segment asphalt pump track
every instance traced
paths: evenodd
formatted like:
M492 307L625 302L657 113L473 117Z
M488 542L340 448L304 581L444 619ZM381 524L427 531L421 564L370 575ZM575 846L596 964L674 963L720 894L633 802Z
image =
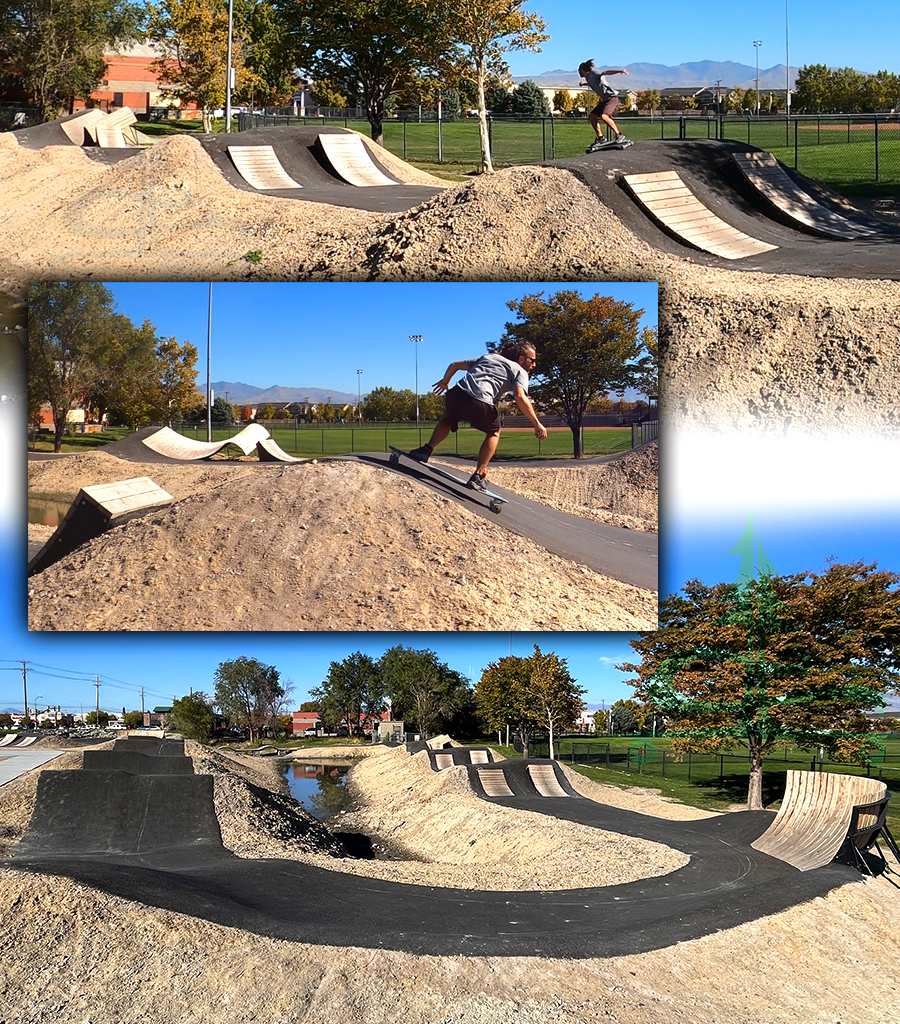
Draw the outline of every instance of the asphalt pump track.
M540 892L479 891L394 883L277 859L242 860L224 848L213 806L213 777L180 772L185 759L181 742L168 741L152 753L139 741L125 739L78 770L43 772L39 779L34 812L25 836L11 852L7 867L65 877L121 898L284 941L393 950L423 955L531 956L582 958L637 954L694 939L775 913L824 894L860 876L853 869L836 864L804 873L749 846L770 824L772 812L737 812L697 821L675 822L610 807L575 795L553 798L518 796L490 801L664 844L690 855L687 866L659 877L606 887ZM550 762L518 761L513 771L527 773L529 764Z
M732 160L732 154L761 152L755 147L729 140L650 140L637 142L623 150L609 150L546 162L543 166L562 167L577 176L632 232L659 251L701 265L737 271L865 279L900 279L900 217L855 213L854 218L874 229L872 236L849 241L818 236L800 229L747 182ZM706 208L729 224L752 237L776 246L773 250L742 259L726 259L683 244L644 213L625 188L623 175L675 171ZM847 217L846 200L818 184L787 170L808 192L826 207Z
M339 461L357 461L414 479L422 485L463 505L475 514L535 543L552 553L622 582L653 592L658 592L659 565L658 534L611 526L556 510L491 483L491 488L508 501L500 515L490 512L486 501L464 484L471 472L471 464L461 467L461 478L457 484L403 461L393 466L388 453L372 452L336 457ZM160 429L150 426L97 450L129 462L175 465L189 464L186 460L168 457L146 446L142 441ZM284 471L290 469L284 462L250 462L241 465L257 467L263 472ZM619 459L624 455L615 455L596 460L583 460L594 464ZM516 465L542 467L545 462L516 463ZM553 461L550 465L573 466L571 461ZM234 464L224 460L217 464Z

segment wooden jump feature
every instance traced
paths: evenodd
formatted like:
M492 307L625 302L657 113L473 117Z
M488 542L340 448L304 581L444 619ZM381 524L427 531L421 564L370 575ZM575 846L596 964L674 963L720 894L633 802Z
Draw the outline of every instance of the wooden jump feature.
M733 162L749 184L780 211L795 222L824 236L844 240L851 240L876 234L874 229L858 224L836 212L829 209L800 187L788 173L782 164L770 153L758 152L732 155Z
M532 782L540 795L544 797L566 797L570 795L561 787L552 763L547 765L529 765L527 769Z
M730 260L742 259L779 248L748 235L722 220L700 202L674 170L651 173L624 175L624 181L637 202L661 225L680 240L696 248Z
M227 147L229 156L241 177L252 187L260 191L303 188L300 184L290 177L282 165L272 146L268 145L256 146L235 145Z
M479 780L487 796L497 797L514 796L513 792L509 786L502 768L481 768L477 770Z
M784 798L777 815L767 831L751 844L754 849L787 862L803 872L827 865L837 857L869 872L862 855L877 841L881 832L896 857L896 845L885 824L886 809L889 798L886 783L869 778L833 773L789 770Z

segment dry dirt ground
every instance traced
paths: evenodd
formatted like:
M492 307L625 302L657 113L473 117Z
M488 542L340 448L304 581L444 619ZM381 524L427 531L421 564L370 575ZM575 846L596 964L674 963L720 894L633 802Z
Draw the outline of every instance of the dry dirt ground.
M571 961L532 957L421 956L353 947L336 948L273 940L190 916L148 907L61 879L0 868L0 938L4 969L0 977L0 1019L6 1024L330 1024L754 1024L865 1024L896 1021L900 989L895 940L900 924L900 894L886 879L849 883L828 896L749 924L642 955ZM333 868L439 886L510 878L518 888L610 883L620 878L621 852L627 852L630 877L670 871L682 856L664 847L603 833L583 838L577 826L488 805L464 792L455 769L434 777L422 759L397 751L365 759L349 775L359 810L340 819L341 826L366 827L382 852L376 862L341 859L329 832L285 798L284 783L272 761L189 745L197 769L215 775L216 806L226 844L241 857L286 857ZM29 823L39 770L0 788L0 827L7 853ZM581 780L587 795L660 816L695 815L647 792L615 791ZM42 770L77 769L82 754L72 750ZM402 834L398 840L397 790L411 788L417 793L402 803ZM573 859L560 853L563 844L584 838L588 845Z
M19 147L11 133L0 134L0 281L18 295L28 279L269 280L654 280L660 282L660 334L665 355L663 371L664 415L712 430L782 432L899 435L900 419L895 400L900 378L900 284L888 281L837 280L712 269L659 252L631 232L569 170L521 166L451 187L403 214L377 214L242 192L228 185L196 140L177 136L110 168L95 163L74 147L51 147L36 153ZM248 263L245 254L262 252L261 264Z
M29 580L29 625L32 630L481 630L628 630L656 628L658 595L603 576L551 553L454 501L384 470L346 461L262 467L236 463L174 465L125 463L103 452L29 463L29 493L71 501L80 487L146 475L178 500L177 504L114 529ZM658 478L656 442L606 466L552 470L499 470L497 482L573 513L638 528L656 530ZM30 527L29 541L42 542L53 532L48 527Z

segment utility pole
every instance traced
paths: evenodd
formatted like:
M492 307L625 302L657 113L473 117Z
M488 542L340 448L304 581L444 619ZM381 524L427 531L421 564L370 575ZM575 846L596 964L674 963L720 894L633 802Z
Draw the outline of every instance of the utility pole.
M27 667L28 661L21 661L23 678L23 695L25 719L28 719L27 688Z
M419 414L418 374L417 360L418 344L423 341L423 336L419 335L411 335L409 340L414 343L415 359L415 378L416 400L416 425L418 430L420 417Z
M101 684L100 685L99 676L95 676L96 700L96 718L95 723L99 729L100 726L99 715L99 692Z

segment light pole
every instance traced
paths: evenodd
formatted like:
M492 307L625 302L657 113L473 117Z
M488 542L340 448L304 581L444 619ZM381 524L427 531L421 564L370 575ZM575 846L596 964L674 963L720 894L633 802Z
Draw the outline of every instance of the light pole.
M788 0L785 0L785 25L786 77L786 112L788 119L790 116L791 98L790 91L790 74L789 51L789 31L788 8Z
M229 0L228 11L228 24L226 68L226 106L225 110L226 122L225 131L230 134L231 128L232 109L231 105L234 74L232 66L233 42L233 0Z
M754 40L753 44L756 52L756 116L759 117L760 111L759 78L759 48L762 44L762 41L758 40Z
M361 424L361 376L364 370L360 369L357 369L358 381L358 399L357 410L358 420Z
M208 297L208 321L207 344L207 441L212 442L212 401L211 378L211 329L212 307L212 282L209 282Z
M40 694L39 696L35 697L35 703L34 708L35 712L34 721L34 726L36 730L38 727L38 703L41 698Z
M417 359L418 344L422 342L424 336L418 335L410 335L410 341L414 343L416 356L415 357L415 379L416 401L416 425L418 431L419 425L419 403L418 382Z

